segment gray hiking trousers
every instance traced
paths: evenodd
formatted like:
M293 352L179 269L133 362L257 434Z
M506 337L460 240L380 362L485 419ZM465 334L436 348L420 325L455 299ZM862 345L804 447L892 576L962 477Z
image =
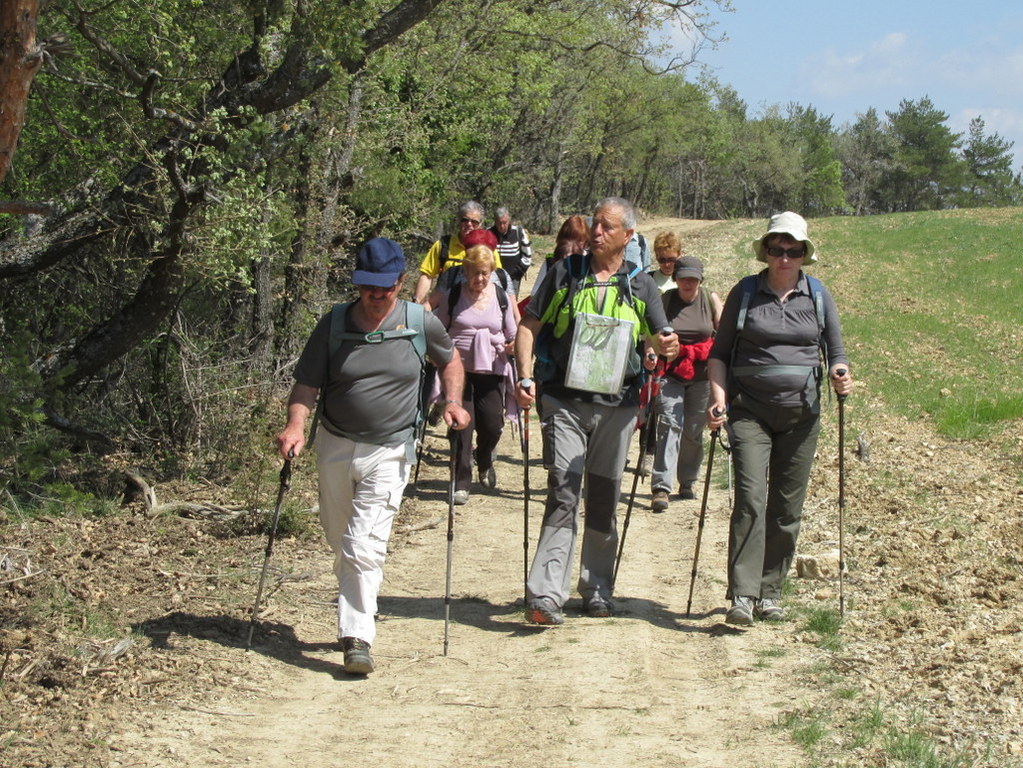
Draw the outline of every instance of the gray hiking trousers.
M734 505L729 532L728 597L780 598L783 584L795 553L803 506L820 427L818 410L809 406L792 408L772 407L745 398L740 393L730 404L728 415L736 482Z
M653 466L652 489L671 492L677 479L678 486L693 485L699 477L703 456L703 432L706 426L709 397L709 381L685 382L666 376L655 404L658 415L656 431L656 452Z
M584 521L578 589L585 602L595 597L610 600L614 563L618 541L616 511L629 443L634 431L637 410L635 406L610 406L542 396L544 462L548 469L548 491L539 540L527 581L527 599L548 598L561 608L569 596L580 503L584 506Z

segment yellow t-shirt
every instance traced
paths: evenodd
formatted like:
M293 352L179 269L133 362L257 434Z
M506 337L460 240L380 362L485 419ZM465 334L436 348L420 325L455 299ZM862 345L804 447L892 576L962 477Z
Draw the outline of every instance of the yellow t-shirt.
M449 241L449 248L446 260L442 267L440 260L441 240L435 241L420 264L419 271L431 277L437 277L443 269L461 265L465 253L465 249L457 235L451 235ZM494 251L495 268L501 268L502 264L499 253Z

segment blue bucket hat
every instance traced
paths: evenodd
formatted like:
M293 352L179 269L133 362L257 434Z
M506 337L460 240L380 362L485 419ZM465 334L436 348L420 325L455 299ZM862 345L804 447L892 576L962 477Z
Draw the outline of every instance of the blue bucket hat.
M357 255L356 268L351 278L355 285L389 288L394 286L400 277L406 270L406 258L399 244L387 238L374 238L367 241L360 249Z

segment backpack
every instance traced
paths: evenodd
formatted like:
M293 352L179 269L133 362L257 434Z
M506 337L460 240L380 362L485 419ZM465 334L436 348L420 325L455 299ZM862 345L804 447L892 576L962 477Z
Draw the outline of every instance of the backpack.
M447 259L448 253L451 249L451 235L446 233L441 235L441 251L437 256L437 263L441 265L441 273L447 268Z
M425 310L422 304L405 301L406 315L404 328L364 333L347 331L347 313L352 302L336 303L332 309L329 342L329 360L337 355L344 341L363 341L367 343L380 343L387 340L403 338L410 339L422 365L425 364L426 350L425 323Z
M328 370L333 360L338 356L345 341L358 341L374 344L396 339L409 339L420 361L420 376L421 380L426 368L425 308L420 304L412 302L405 302L405 327L383 331L363 332L347 331L347 313L353 302L335 303L331 311L330 328L328 347ZM421 424L424 418L424 393L421 385L415 424L415 434L419 434ZM323 408L322 388L310 432L309 442L313 441Z
M572 254L567 257L568 285L558 305L553 314L554 322L545 323L537 337L534 347L536 362L534 369L534 378L542 382L551 380L556 376L557 368L551 348L556 323L567 305L569 313L568 326L561 335L570 333L574 322L572 309L574 299L582 287L589 272L589 253ZM619 304L627 303L630 308L635 308L635 299L632 292L631 281L643 269L639 266L628 262L633 267L627 274L617 273L610 281L593 283L585 287L606 287L618 284L618 295L617 300ZM642 366L638 366L638 372L642 372Z
M818 343L825 366L828 360L827 346L824 334L825 324L825 317L823 297L823 284L816 278L805 274L811 299L814 305L818 328ZM732 364L730 368L735 375L734 359L739 336L744 327L750 302L757 288L759 275L755 274L744 277L740 283L742 293L739 311L737 317L735 338L732 350ZM756 367L759 372L791 373L794 368L804 369L800 366L773 365ZM820 382L820 376L818 376L818 386ZM743 366L738 370L745 370Z
M462 284L458 280L459 274L463 268L462 263L458 263L442 271L438 276L434 290L447 291L449 294ZM495 268L492 274L497 277L496 287L501 288L507 293L510 291L511 283L511 278L505 269L501 268Z
M454 318L454 308L459 300L463 283L457 283L448 291L448 321L447 328L449 329L450 325ZM506 313L509 305L509 300L506 288L499 284L495 284L495 291L502 316ZM505 275L499 279L506 280L508 275ZM499 272L504 272L504 270L496 270Z

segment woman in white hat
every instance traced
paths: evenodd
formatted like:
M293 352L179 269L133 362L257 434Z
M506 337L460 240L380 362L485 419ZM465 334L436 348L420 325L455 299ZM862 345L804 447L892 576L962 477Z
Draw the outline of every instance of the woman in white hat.
M852 384L836 306L828 290L817 280L804 274L803 269L817 260L816 248L808 236L806 220L793 211L773 215L766 234L752 242L754 254L767 268L740 281L728 294L708 364L711 391L707 424L711 430L721 427L727 417L736 477L736 489L729 534L728 597L731 601L725 622L748 627L756 617L770 621L784 618L780 600L784 580L794 555L808 481L819 430L820 384L825 372L836 394L847 395Z

